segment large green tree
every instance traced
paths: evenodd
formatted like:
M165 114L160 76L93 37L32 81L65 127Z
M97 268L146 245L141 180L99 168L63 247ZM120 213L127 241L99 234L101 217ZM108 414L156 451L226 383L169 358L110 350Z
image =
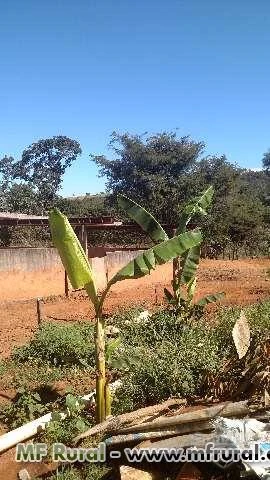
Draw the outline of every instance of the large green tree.
M36 202L39 206L40 210L44 212L51 206L55 199L61 185L64 173L81 152L80 144L76 141L65 136L56 136L46 139L42 139L31 145L23 151L21 159L17 161L12 157L5 156L0 162L0 172L2 179L2 188L6 193L11 184L19 180L24 182L28 187L28 193L32 188L36 195Z
M63 176L66 170L81 153L81 148L78 142L65 136L56 136L46 139L42 139L31 145L23 151L21 160L16 163L14 169L14 178L20 178L36 188L41 197L44 199L44 206L50 205L61 185Z
M161 222L176 223L183 204L206 189L209 184L213 185L215 191L212 210L203 222L204 235L207 254L214 256L231 254L234 258L245 252L258 252L258 237L262 238L259 245L265 245L269 236L269 220L269 214L266 200L267 184L269 187L269 178L265 172L254 172L240 168L238 165L230 163L225 156L209 156L205 158L201 157L204 146L202 142L197 142L187 137L178 138L175 134L163 133L152 136L132 136L128 134L119 135L114 133L110 144L114 153L114 158L110 159L103 156L91 156L99 167L101 175L107 176L107 187L113 198L119 193L123 193L131 198L136 200L154 213Z
M122 193L132 198L136 198L138 202L143 204L163 221L173 222L180 205L184 200L184 193L181 189L180 178L192 171L204 148L203 142L197 142L186 136L180 138L174 133L165 132L150 136L140 135L120 134L113 132L109 146L112 150L114 158L110 159L104 156L91 155L91 159L98 165L101 175L107 177L107 190L112 193L114 198L118 193ZM167 209L169 204L171 208Z

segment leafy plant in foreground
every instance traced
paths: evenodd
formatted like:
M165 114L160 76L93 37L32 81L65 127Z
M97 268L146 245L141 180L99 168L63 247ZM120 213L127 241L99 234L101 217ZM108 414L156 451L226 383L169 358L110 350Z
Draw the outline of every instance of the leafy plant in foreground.
M12 428L16 428L20 426L24 423L31 421L39 417L48 411L48 406L42 405L42 400L40 396L37 392L29 392L22 388L18 389L16 399L12 404L3 406L0 412L0 420Z
M94 306L96 319L95 340L96 368L96 418L98 422L103 421L110 410L110 404L108 388L108 383L106 380L105 361L105 320L103 316L103 305L107 295L112 285L119 281L126 279L136 279L150 273L157 265L161 265L178 256L196 245L200 244L202 238L200 231L195 231L185 232L170 239L166 239L162 242L139 255L116 273L109 281L101 296L98 295L92 270L84 251L67 218L57 209L53 209L49 218L53 242L59 252L62 262L72 284L73 288L85 288L88 295Z
M172 282L173 294L165 287L164 292L168 302L174 306L178 312L185 316L192 316L195 312L200 312L206 304L215 302L222 298L224 294L220 293L209 295L201 299L194 305L193 301L196 287L196 274L200 258L200 243L191 247L184 252L181 257L174 257L173 264L173 278ZM123 195L119 195L118 200L119 206L123 208L130 218L137 222L141 227L150 237L155 243L168 240L168 235L156 219L140 205ZM188 225L195 215L207 215L207 210L211 203L214 191L211 185L202 195L187 205L184 209L180 218L179 224L176 230L176 234L180 235L185 233Z

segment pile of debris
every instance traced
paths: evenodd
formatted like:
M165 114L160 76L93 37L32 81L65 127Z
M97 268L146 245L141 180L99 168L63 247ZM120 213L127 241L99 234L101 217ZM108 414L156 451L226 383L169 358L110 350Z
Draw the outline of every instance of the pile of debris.
M136 411L110 418L80 435L75 440L75 444L80 444L90 438L105 441L107 449L107 457L114 466L118 464L121 480L159 480L169 478L197 480L202 479L222 479L253 478L270 479L270 458L268 463L253 462L251 457L247 462L233 460L224 462L220 460L210 462L204 458L195 455L206 450L207 445L212 444L213 448L221 450L251 448L258 442L262 449L270 449L270 445L267 441L270 436L269 414L265 405L246 401L217 403L210 406L199 404L187 407L186 401L179 399L170 399L162 404L144 408ZM191 448L194 453L189 463L178 456L178 452L187 453ZM137 452L135 458L126 454L128 452ZM166 454L175 451L170 459ZM167 453L161 457L160 452ZM155 456L150 457L154 450Z

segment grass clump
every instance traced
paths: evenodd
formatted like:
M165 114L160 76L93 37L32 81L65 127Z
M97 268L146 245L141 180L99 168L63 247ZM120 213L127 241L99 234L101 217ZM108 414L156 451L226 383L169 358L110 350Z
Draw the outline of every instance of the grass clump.
M32 340L24 346L17 348L13 355L14 360L18 362L24 362L32 358L46 361L54 365L76 365L87 366L94 365L94 325L87 323L79 323L61 324L45 322L35 334Z

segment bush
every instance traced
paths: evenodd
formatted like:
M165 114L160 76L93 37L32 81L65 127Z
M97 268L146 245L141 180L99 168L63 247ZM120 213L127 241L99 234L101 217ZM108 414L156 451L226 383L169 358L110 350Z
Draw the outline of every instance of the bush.
M165 310L156 313L146 320L135 323L127 323L122 317L120 329L121 345L111 364L121 370L124 375L122 387L117 391L117 398L114 403L115 411L122 412L160 402L171 396L189 396L199 393L202 380L207 372L215 372L221 363L216 342L211 333L211 328L200 322L194 325L184 324L179 317Z
M27 345L17 348L13 355L14 361L24 362L32 358L47 361L54 365L73 365L90 366L94 365L94 324L72 323L61 325L55 323L45 322L35 334L32 340Z

